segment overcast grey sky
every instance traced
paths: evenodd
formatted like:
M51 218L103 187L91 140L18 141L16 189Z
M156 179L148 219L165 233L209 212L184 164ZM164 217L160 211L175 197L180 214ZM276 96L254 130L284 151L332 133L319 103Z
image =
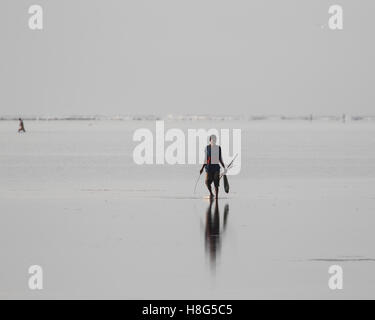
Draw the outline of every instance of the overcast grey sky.
M335 114L343 112L353 114L374 114L374 60L375 0L367 0L130 0L2 0L0 26L1 47L0 56L0 115L139 114L288 114ZM28 27L28 6L39 3L44 8L44 31L31 31ZM344 6L344 31L333 31L328 28L328 9L333 3Z

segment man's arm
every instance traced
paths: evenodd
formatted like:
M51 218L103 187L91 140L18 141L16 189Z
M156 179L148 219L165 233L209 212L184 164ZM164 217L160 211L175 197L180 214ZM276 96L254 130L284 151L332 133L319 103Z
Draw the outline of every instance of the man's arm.
M203 171L206 166L206 164L203 164L201 170L200 168L200 173L201 175Z
M201 170L200 168L200 173L201 175L203 171L206 166L207 162L207 147L205 150L205 160L204 165L203 163Z

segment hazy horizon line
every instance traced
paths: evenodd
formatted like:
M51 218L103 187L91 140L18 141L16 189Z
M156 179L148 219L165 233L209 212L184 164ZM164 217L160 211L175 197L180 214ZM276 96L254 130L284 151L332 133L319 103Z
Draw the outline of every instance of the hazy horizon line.
M235 120L240 121L275 120L302 120L311 121L316 120L339 121L350 121L371 120L375 120L375 115L361 114L356 115L343 113L339 114L318 114L292 115L272 114L236 115L224 115L197 114L175 115L171 114L167 115L145 114L112 115L89 114L65 115L58 116L56 115L27 115L23 116L15 115L6 115L0 116L0 121L12 121L19 120L19 118L29 121L47 121L70 120L85 120L89 121L112 120L133 121L142 120L146 121L171 120L193 121L206 120L221 120L226 121Z

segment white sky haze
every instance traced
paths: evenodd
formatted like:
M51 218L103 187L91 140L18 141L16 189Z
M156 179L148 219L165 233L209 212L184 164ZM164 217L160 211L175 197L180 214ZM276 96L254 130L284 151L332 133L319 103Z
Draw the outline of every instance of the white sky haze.
M35 2L23 0L3 0L1 5L0 34L2 40L0 55L0 83L2 90L0 97L0 115L135 114L311 114L373 114L374 44L373 40L375 5L373 0L354 1L340 0L344 13L344 30L336 31L328 29L329 5L336 4L326 0L229 0L131 0L36 1L44 8L44 31L33 31L28 28L28 8Z

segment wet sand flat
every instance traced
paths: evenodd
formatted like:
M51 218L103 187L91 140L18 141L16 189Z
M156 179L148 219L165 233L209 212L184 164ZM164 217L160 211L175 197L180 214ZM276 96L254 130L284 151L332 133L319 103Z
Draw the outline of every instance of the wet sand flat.
M36 299L41 298L207 299L310 298L375 298L374 210L375 204L375 123L298 122L243 122L169 121L166 126L180 129L221 127L242 128L242 168L241 175L230 177L231 191L228 195L222 192L217 206L208 204L202 178L194 195L193 191L200 165L152 166L136 166L131 155L136 144L132 140L133 131L140 127L154 128L155 122L148 121L25 121L27 134L17 135L17 122L0 121L0 241L1 251L0 282L0 298ZM27 288L29 265L41 265L44 272L44 290L36 292ZM344 290L332 292L328 287L328 267L339 264L344 269Z

